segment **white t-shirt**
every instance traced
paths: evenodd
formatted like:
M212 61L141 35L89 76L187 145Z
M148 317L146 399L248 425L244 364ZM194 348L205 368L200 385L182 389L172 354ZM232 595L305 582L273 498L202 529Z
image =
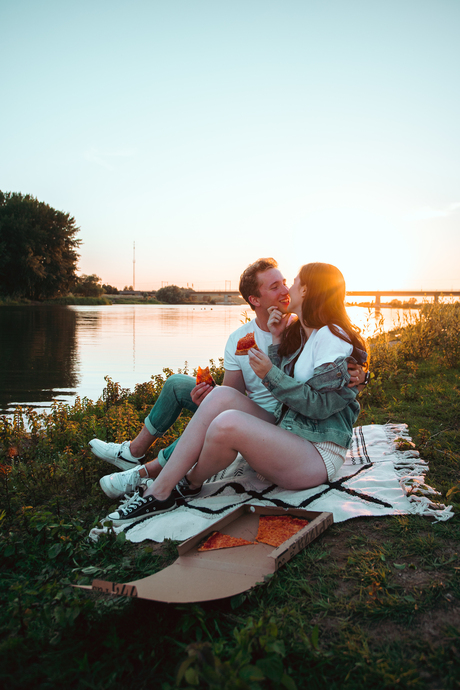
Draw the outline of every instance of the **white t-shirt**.
M277 405L277 401L262 383L260 378L255 374L250 365L248 355L235 355L238 341L248 333L254 332L255 340L260 350L268 355L268 348L272 341L272 336L270 332L265 332L257 326L255 318L240 327L229 336L225 350L224 359L224 369L230 371L241 371L244 379L247 395L261 407L270 412L274 411Z
M327 325L318 330L314 330L308 339L295 365L293 378L299 382L305 382L312 378L315 368L322 364L334 362L339 357L347 357L351 355L353 351L353 346L349 343L336 336L329 330Z

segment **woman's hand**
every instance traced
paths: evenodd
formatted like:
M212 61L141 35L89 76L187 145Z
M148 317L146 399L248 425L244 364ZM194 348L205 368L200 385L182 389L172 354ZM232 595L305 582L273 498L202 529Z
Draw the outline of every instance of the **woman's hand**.
M200 383L193 388L190 394L191 399L198 407L206 396L212 391L214 387L206 383Z
M267 323L268 328L272 335L273 341L274 344L278 344L281 340L282 335L285 329L289 319L289 314L282 313L277 307L273 306L268 308L269 316Z
M253 348L248 351L249 363L254 372L260 379L264 378L273 365L268 356L259 350Z
M357 387L361 386L364 382L365 378L365 372L363 367L353 362L348 362L348 372L350 376L350 381L347 387Z

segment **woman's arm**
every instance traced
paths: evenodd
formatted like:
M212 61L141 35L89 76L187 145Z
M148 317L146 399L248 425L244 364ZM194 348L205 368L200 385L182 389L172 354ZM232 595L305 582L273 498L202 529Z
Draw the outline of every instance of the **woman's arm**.
M276 399L302 415L314 419L325 419L342 410L351 402L356 399L356 389L347 388L349 377L347 370L347 359L339 358L335 363L320 366L315 371L315 375L308 381L304 383L296 381L276 366L272 366L265 375L262 382Z
M267 322L267 326L272 335L272 343L278 346L281 342L283 334L289 322L291 315L286 313L282 313L276 306L272 306L268 308L269 317Z

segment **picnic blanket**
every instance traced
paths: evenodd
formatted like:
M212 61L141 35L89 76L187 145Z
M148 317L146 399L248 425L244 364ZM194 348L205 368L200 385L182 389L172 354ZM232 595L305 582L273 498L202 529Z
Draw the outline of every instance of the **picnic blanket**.
M266 506L305 508L312 511L327 511L333 513L335 523L361 516L372 516L418 514L430 516L438 520L446 520L453 516L452 507L431 500L440 493L425 484L425 475L429 467L414 448L406 424L363 425L355 428L352 443L343 466L332 482L305 491L288 491L270 483L252 470L240 454L228 468L206 481L199 497L181 505L175 510L115 528L116 532L124 531L128 540L138 543L147 539L162 543L165 538L182 541L208 527L242 503ZM95 541L108 527L91 529L90 537Z

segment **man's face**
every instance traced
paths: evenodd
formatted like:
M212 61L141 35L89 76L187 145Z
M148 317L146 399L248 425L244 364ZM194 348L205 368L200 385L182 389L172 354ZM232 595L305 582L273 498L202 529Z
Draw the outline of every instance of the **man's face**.
M259 296L251 296L252 303L255 307L259 307L266 309L271 306L276 306L281 312L286 313L288 309L290 301L289 290L286 285L286 281L279 269L271 268L257 274L259 285Z

